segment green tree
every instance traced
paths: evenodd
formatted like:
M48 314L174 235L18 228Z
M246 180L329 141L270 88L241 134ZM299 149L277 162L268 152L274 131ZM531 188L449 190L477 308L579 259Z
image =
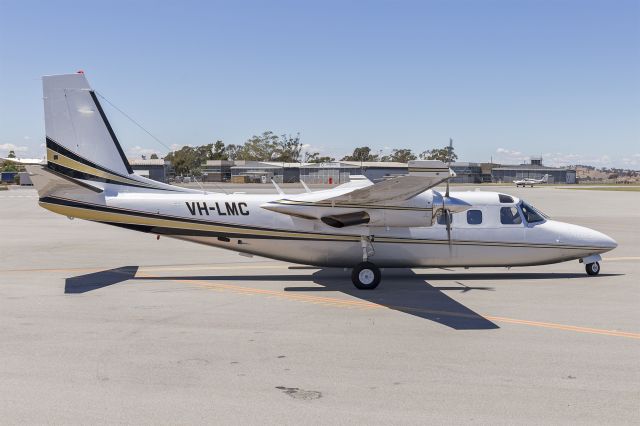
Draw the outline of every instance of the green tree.
M152 153L150 157L150 159L154 160L159 158L157 154L156 153Z
M178 150L169 153L164 159L171 162L177 175L194 175L199 176L201 173L201 166L208 158L208 152L210 152L210 147L206 145L194 148L188 146L184 146Z
M242 145L237 148L234 159L239 160L262 161L269 161L273 159L275 155L279 140L278 136L270 131L265 131L261 136L254 135Z
M8 157L6 158L16 158L15 152L14 150L10 150L8 154Z
M379 158L377 154L371 154L371 148L365 146L356 148L355 148L352 155L349 155L342 158L342 161L364 161L362 162L371 161L378 161Z
M224 141L218 140L213 145L211 152L210 158L208 159L215 160L228 160L229 158L228 154L227 153L227 148L223 142Z
M281 135L276 142L276 147L272 159L273 161L290 162L299 162L301 155L303 146L300 140L300 134L298 133L295 137L288 135Z
M306 152L304 156L304 162L307 163L326 163L335 161L335 158L327 156L320 156L319 152L316 152L312 153Z
M425 160L438 160L447 163L450 161L455 163L458 157L453 147L448 146L438 149L426 150L420 154L420 159Z
M382 157L381 161L388 162L394 162L407 163L411 160L414 160L418 157L413 153L411 149L394 149L390 155Z
M19 171L18 168L15 163L7 161L0 168L0 170L7 172L15 172Z

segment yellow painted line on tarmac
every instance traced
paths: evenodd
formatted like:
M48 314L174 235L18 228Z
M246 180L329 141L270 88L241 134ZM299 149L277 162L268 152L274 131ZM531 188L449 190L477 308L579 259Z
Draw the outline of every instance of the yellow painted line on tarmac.
M172 266L139 266L139 271L156 271L160 272L165 271L187 271L210 270L226 270L239 268L244 270L247 269L285 269L289 268L290 264L276 265L262 265L239 263L234 263L226 266L200 266L196 265ZM101 267L79 268L56 268L16 269L11 269L0 271L3 272L93 272L98 272L113 269L123 268L122 267Z
M495 316L485 316L459 313L450 311L434 310L392 305L387 306L359 300L351 300L332 297L294 294L281 291L240 286L223 283L212 283L195 280L176 279L172 281L181 283L192 284L200 287L219 290L224 289L240 294L257 294L297 301L350 309L388 309L424 313L447 316L473 318L483 318L495 322L569 331L580 333L603 335L636 339L640 339L640 333L636 333L617 330L609 330L545 322L534 321ZM139 278L146 278L142 273Z
M617 261L636 260L640 260L640 257L606 257L602 259L604 260L602 261Z
M486 316L484 317L492 321L514 324L527 325L536 327L549 328L582 333L598 334L603 335L640 339L640 333L626 332L624 331L600 329L552 323L515 319L503 317L491 316Z
M545 322L533 321L494 316L479 316L447 311L433 310L401 306L387 306L365 301L344 299L340 298L289 293L277 290L272 290L240 286L230 284L205 282L201 280L181 279L175 279L174 282L190 284L217 291L231 291L238 294L253 295L259 294L264 296L336 307L352 309L391 309L457 317L480 318L485 318L491 321L576 332L640 339L640 333L600 329ZM236 263L224 266L202 266L194 265L158 266L141 266L135 277L151 279L155 278L145 273L159 271L186 271L209 270L226 270L240 268L244 270L253 269L288 269L290 264L260 265L240 263ZM4 270L4 272L97 272L106 268L92 268L27 269ZM640 260L640 257L618 257L616 258L606 258L603 260Z

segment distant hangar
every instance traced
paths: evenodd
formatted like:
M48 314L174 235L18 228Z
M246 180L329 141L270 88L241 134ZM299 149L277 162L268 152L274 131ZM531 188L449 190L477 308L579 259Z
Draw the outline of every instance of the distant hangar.
M272 179L279 183L293 183L303 181L308 184L338 184L349 182L349 175L364 175L373 181L408 173L407 163L389 162L373 162L339 161L327 163L288 163L264 161L246 161L210 160L201 166L202 175L199 179L206 182L221 182L228 181L240 183L257 182L268 182ZM576 170L569 168L557 168L543 165L541 158L533 158L529 164L509 165L490 163L456 162L450 166L458 175L451 181L455 183L509 183L515 180L530 178L541 179L545 174L549 174L549 183L570 184L576 183ZM168 182L170 178L175 178L170 162L161 159L155 160L136 160L129 160L135 173L163 182Z

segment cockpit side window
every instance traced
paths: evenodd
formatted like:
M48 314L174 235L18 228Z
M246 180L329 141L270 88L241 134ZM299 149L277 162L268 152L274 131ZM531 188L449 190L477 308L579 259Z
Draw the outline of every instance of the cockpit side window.
M480 210L468 210L467 213L467 223L471 225L477 225L482 223L482 211Z
M516 225L522 223L522 219L517 208L514 206L509 207L502 207L500 210L500 223L508 225Z
M545 219L541 213L536 210L533 206L531 206L524 202L520 202L520 207L527 223L543 222Z
M500 203L513 203L514 201L512 197L508 195L502 194L498 194Z

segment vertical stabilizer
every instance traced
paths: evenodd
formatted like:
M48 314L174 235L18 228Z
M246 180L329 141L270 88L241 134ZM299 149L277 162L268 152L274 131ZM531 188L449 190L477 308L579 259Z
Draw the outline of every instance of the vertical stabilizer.
M63 151L59 154L66 154L65 150L117 174L128 175L133 172L97 98L83 73L43 77L43 87L45 118L45 125L48 151ZM73 159L73 155L68 156Z
M96 94L92 89L83 73L43 76L43 86L47 155L47 169L72 179L79 180L102 189L109 185L119 185L113 189L117 192L124 191L157 190L179 192L200 192L168 185L139 176L134 173L110 124Z

